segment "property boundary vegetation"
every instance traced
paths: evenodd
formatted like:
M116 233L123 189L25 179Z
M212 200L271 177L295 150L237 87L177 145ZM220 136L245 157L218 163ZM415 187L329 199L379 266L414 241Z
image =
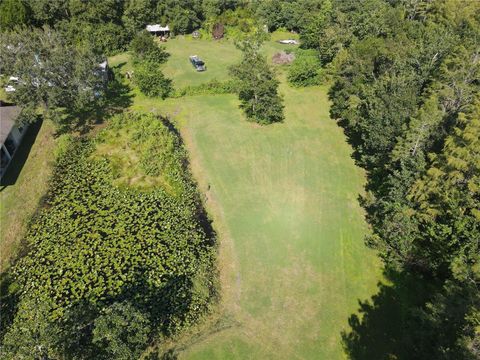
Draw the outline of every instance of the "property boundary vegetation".
M38 357L52 357L63 356L89 359L98 356L130 359L146 348L152 336L171 335L194 323L208 311L216 295L215 236L203 209L194 183L188 170L186 156L179 138L161 118L150 115L140 115L127 113L112 118L109 125L97 138L99 148L105 142L117 140L117 131L123 131L125 144L136 142L144 146L143 151L137 148L140 159L136 166L137 174L162 178L158 185L138 188L127 186L118 187L114 185L115 178L122 175L122 169L131 166L126 158L104 157L105 153L96 151L96 143L89 139L74 139L63 156L57 162L44 207L33 221L26 236L26 252L14 265L8 275L11 282L8 293L1 296L11 301L2 301L2 329L8 329L4 337L2 349L4 355L12 359L36 349ZM127 321L122 314L129 314L132 318ZM140 336L132 338L129 334Z

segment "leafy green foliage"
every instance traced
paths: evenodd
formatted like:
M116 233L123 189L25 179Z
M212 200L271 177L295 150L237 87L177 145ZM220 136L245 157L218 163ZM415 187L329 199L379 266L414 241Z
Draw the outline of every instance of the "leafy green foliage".
M29 19L29 13L28 9L25 5L22 0L5 0L0 3L0 29L4 30L12 28L16 26L20 26L28 23Z
M151 97L159 97L163 99L169 96L172 90L172 80L167 78L166 78L158 64L151 62L147 61L138 64L135 66L134 79L135 84L139 87L140 91L144 94Z
M58 350L62 341L61 330L58 325L49 321L49 307L46 302L39 299L27 298L21 304L17 312L13 323L10 327L3 340L1 350L5 359L16 359L20 358L31 359L56 358L59 355Z
M145 31L142 31L137 34L131 43L130 48L134 62L145 62L143 61L159 64L166 62L169 56L164 47L158 45L156 42L154 37Z
M409 319L408 326L423 343L414 347L413 357L471 359L478 355L478 323L480 303L478 269L478 241L480 234L478 211L480 200L478 193L478 152L478 95L480 91L480 60L478 56L479 20L476 14L480 11L479 2L467 2L460 10L455 0L433 2L421 1L416 3L369 0L364 2L342 1L335 2L329 24L323 24L319 32L319 52L324 64L334 59L332 65L336 70L336 80L331 90L332 116L340 121L353 145L357 162L368 171L367 195L362 199L373 233L367 240L368 244L378 250L388 269L393 268L405 277L413 273L417 281L427 284L435 279L435 285L422 301L410 305L409 312L417 314L417 318ZM352 356L361 348L366 348L361 335L349 343ZM410 345L407 334L397 342Z
M230 68L231 75L238 81L240 106L244 111L247 118L261 124L268 124L282 121L284 117L282 99L278 92L279 81L275 78L275 73L268 64L264 56L259 53L261 42L258 37L250 37L237 44L238 48L243 51L243 57L240 63Z
M135 66L134 77L134 81L142 93L151 97L160 97L163 99L169 96L172 91L172 81L164 76L159 65L167 61L169 56L164 47L158 46L153 36L144 31L137 34L130 46Z
M210 81L196 86L189 86L176 90L172 97L177 97L197 95L204 94L217 94L238 93L238 84L236 80L228 80L222 82L214 79Z
M314 19L318 17L318 13L324 6L324 0L295 0L291 1L275 0L267 0L259 2L257 9L257 15L264 21L270 32L280 28L284 28L297 31L301 30Z
M127 0L125 3L124 10L122 16L122 21L124 25L126 31L132 36L145 28L149 21L155 19L154 6L153 1L147 0Z
M246 8L229 9L210 21L211 25L209 29L211 33L213 30L213 26L218 23L224 25L226 34L229 39L240 40L246 37L254 35L256 32L260 31L261 26L254 14L247 6Z
M21 307L28 309L27 317L36 316L36 307L28 306L28 299L50 299L47 309L48 318L37 326L61 326L62 337L70 331L84 337L88 343L103 344L108 354L120 352L125 356L127 349L135 353L148 334L147 320L156 332L171 333L191 324L206 312L214 292L212 273L214 255L212 233L204 225L206 221L195 186L190 177L181 145L175 134L167 130L161 119L148 115L125 114L114 120L108 132L132 122L136 131L130 133L131 141L146 144L143 164L146 172L171 172L177 188L183 192L173 194L164 187L155 186L143 192L131 187L117 187L113 184L115 177L111 162L105 157L91 156L95 150L94 142L86 140L72 140L68 151L59 158L44 208L33 221L26 236L27 252L15 265L12 270ZM11 328L5 338L12 338L17 331L24 331L25 321L18 315L13 322L19 325ZM116 305L108 310L101 310L117 301L130 301L142 314L131 311L130 306ZM96 331L92 334L88 319L97 317L97 313L101 315L95 322ZM89 304L88 311L78 314L83 304ZM109 327L112 337L105 338L105 327ZM122 327L123 322L129 323L131 327ZM147 151L152 151L160 157L152 156ZM147 163L157 161L156 166ZM75 346L66 343L69 349ZM70 351L56 349L62 353ZM157 137L164 137L160 143ZM174 175L171 169L177 169Z
M116 303L106 308L100 316L95 319L93 333L93 343L99 347L105 355L104 359L113 359L126 360L139 358L147 343L149 338L150 331L149 321L147 317L136 309L130 303Z
M92 23L76 18L75 19L62 21L56 25L56 29L60 31L70 43L76 44L93 49L95 53L106 55L112 55L118 52L126 50L130 39L121 25L111 22Z
M322 83L322 72L319 59L317 53L314 51L308 51L300 50L295 53L296 55L294 62L289 66L287 78L291 85L299 87L306 86L318 85Z
M2 34L0 41L1 45L0 58L4 73L19 78L19 83L15 85L16 91L12 93L11 97L14 102L28 109L35 109L42 107L48 116L64 108L68 111L83 111L93 106L100 100L104 85L99 66L102 58L85 47L75 47L67 43L60 33L48 27L41 29L31 29L23 28L13 32Z

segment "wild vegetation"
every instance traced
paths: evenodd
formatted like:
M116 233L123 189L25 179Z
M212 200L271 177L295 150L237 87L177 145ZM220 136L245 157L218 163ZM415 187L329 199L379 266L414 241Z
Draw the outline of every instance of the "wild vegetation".
M197 192L186 167L186 157L178 137L167 128L162 119L151 115L125 114L112 118L109 126L94 140L73 140L66 152L57 162L44 208L34 219L25 238L27 251L14 265L10 273L12 284L10 296L16 298L16 315L4 338L3 351L8 358L15 358L36 350L40 358L92 358L97 352L106 358L123 346L134 353L145 349L153 335L172 334L194 322L207 311L215 292L214 279L212 271L214 238L202 209ZM133 145L139 160L133 164L126 158L113 153L111 158L102 146L114 141L120 146ZM142 182L124 175L125 170L131 166L146 179ZM129 180L128 186L117 186L113 183L119 178ZM2 317L4 329L10 319ZM5 314L9 303L5 301L3 305ZM20 336L25 340L20 344L16 341ZM128 314L130 321L121 314ZM126 359L134 355L121 357Z
M319 85L325 82L323 72L320 66L320 61L317 52L314 50L304 50L300 49L295 52L295 58L292 64L289 68L287 77L290 84L297 87Z
M368 0L364 2L348 1L336 2L330 18L318 34L316 47L322 55L325 46L336 43L338 49L321 58L326 64L332 56L336 75L330 94L333 103L331 114L343 126L353 145L357 162L368 171L367 195L361 199L374 233L367 238L367 243L379 251L388 272L395 272L394 291L415 294L416 300L405 298L403 317L398 320L400 331L394 335L395 343L381 335L376 342L385 344L382 352L411 358L468 359L480 356L480 293L478 289L480 282L479 213L480 207L478 130L480 82L480 3L464 1L459 8L458 1L414 2ZM352 333L345 335L346 345L352 357L384 357L373 345L359 352L367 338L366 330L377 325L372 318L387 306L391 296L382 292L374 301L374 307L366 307L364 321L354 324ZM350 31L345 31L347 24L354 24Z
M192 131L208 176L221 187L216 194L236 218L226 214L225 228L243 242L235 244L240 264L236 280L246 291L235 295L234 316L248 331L227 336L217 354L234 347L241 354L293 356L297 345L304 356L341 356L327 327L341 334L346 353L352 359L474 359L480 357L480 143L480 2L451 0L270 0L253 2L229 0L122 0L3 0L0 5L2 74L20 77L15 92L8 96L23 107L23 118L34 122L40 113L61 122L78 121L88 112L103 120L131 105L147 111L168 111L192 122L186 129ZM176 131L160 116L126 114L110 118L106 130L95 136L75 138L61 152L44 205L29 225L21 253L3 282L2 321L2 350L7 358L138 358L152 339L162 339L194 324L210 307L215 293L213 239L186 164L186 155ZM350 284L355 275L344 262L347 255L367 273L374 271L356 258L365 254L354 242L362 226L351 231L334 215L335 231L318 225L331 213L352 214L355 186L346 185L346 193L328 186L349 180L354 170L340 171L342 160L324 149L336 148L330 139L343 140L314 116L324 119L328 106L321 83L329 84L330 116L343 128L354 151L353 158L366 172L365 191L360 201L372 231L364 242L380 254L388 282L378 284L378 293L360 305L360 316L351 309L352 297L364 293ZM292 65L273 69L264 54L279 45L270 41L262 48L258 36L268 37L264 30L281 30L284 37L300 36L301 46ZM195 36L170 39L165 49L142 31L149 22L170 24L173 36L199 31ZM97 67L105 55L115 55L127 61L116 63L116 79L106 88L102 86ZM211 53L201 54L210 66L205 74L197 74L186 61L191 51L211 46ZM321 304L327 315L317 315L318 302L310 302L312 292L351 311L348 330L339 321L343 313L330 304ZM303 288L300 273L312 284L320 277L340 300L329 297L315 287ZM295 340L294 332L304 333L306 322L313 342L320 336L319 347ZM243 123L232 93L236 93L246 119L262 124L283 123L262 128ZM275 309L291 306L297 318L280 317ZM211 42L213 29L222 29L227 40ZM257 293L279 277L284 280L269 293ZM134 71L131 84L123 78L123 65ZM316 166L337 176L318 179ZM331 257L316 256L313 242ZM218 153L232 155L234 169ZM114 112L106 105L118 94ZM283 263L293 262L300 268L284 269ZM302 312L294 305L300 303L312 313ZM263 190L257 198L247 196L255 190ZM316 331L309 321L321 320ZM277 299L287 295L290 303Z

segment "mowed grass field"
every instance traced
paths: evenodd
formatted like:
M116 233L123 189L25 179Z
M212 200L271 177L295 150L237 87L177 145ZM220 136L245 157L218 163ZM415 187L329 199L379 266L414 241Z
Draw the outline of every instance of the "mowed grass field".
M183 359L345 359L341 341L341 332L348 329L348 317L358 309L358 300L368 298L375 292L380 276L379 262L374 253L364 246L363 237L367 228L357 198L363 187L364 175L351 158L351 150L341 129L329 117L329 105L326 87L295 89L285 83L285 76L280 69L279 77L283 80L280 91L285 98L285 123L261 127L246 121L234 95L204 95L161 101L136 95L132 108L167 114L177 123L189 151L193 173L199 182L219 237L219 263L222 288L222 300L215 318L226 326L218 332L214 325L208 332L212 334L184 340L177 346ZM192 41L180 38L168 42L167 46L172 55L164 71L174 78L175 86L198 84L209 77L224 80L228 75L227 67L239 60L239 54L229 42ZM186 59L193 52L206 60L208 70L204 73L196 73ZM272 55L281 45L269 41L265 47L265 54Z

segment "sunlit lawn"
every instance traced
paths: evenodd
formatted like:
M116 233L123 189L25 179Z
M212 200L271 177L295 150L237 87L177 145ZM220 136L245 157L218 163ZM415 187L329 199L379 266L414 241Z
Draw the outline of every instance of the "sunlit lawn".
M261 127L247 122L238 107L235 95L203 95L162 101L137 95L133 105L134 109L168 114L179 127L189 150L194 172L207 198L207 206L215 222L221 241L219 261L221 271L223 299L219 316L227 318L235 326L198 341L186 342L181 357L199 359L336 359L344 357L341 341L341 331L348 328L348 317L358 309L358 299L368 298L375 290L380 274L377 258L363 243L366 226L357 198L362 189L364 175L351 158L351 150L341 129L329 117L329 106L326 87L294 89L285 84L283 70L278 73L282 81L281 92L284 97L286 118L284 123ZM228 77L227 67L237 62L239 55L232 43L178 38L167 43L171 57L164 70L172 77L176 86L195 84L214 78L222 80ZM189 54L196 54L205 59L208 69L205 73L197 74L188 61ZM269 41L264 50L268 57L285 46Z

